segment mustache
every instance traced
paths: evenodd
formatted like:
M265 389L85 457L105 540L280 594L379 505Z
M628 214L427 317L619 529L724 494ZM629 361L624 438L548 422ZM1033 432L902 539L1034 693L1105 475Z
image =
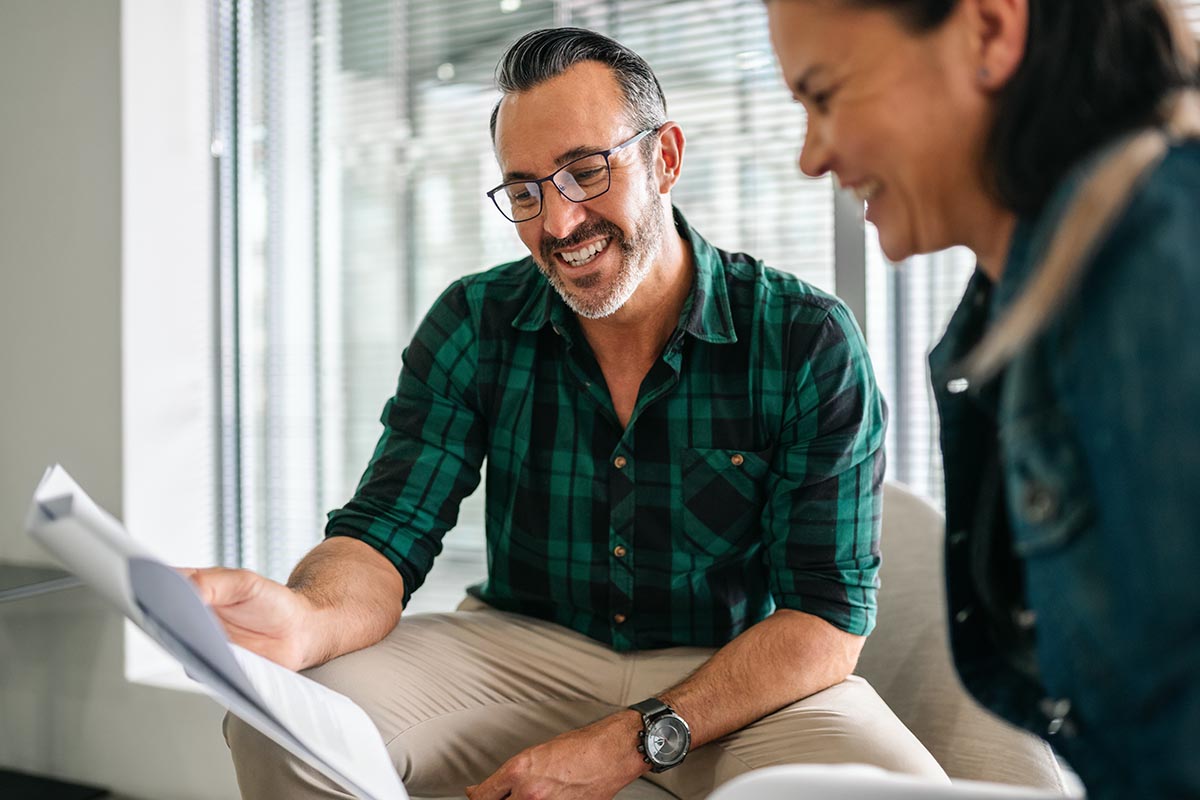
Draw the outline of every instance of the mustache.
M624 236L621 230L613 223L606 221L599 220L594 222L584 223L567 237L561 239L549 238L542 239L541 254L545 263L551 263L555 250L571 249L588 240L601 236L613 239L619 246L624 244Z

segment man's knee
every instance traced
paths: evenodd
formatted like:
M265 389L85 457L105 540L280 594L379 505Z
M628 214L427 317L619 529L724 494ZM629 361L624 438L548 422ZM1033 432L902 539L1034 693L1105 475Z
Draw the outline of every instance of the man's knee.
M244 770L250 770L258 774L272 772L284 766L286 762L294 758L291 754L253 727L230 712L225 715L222 724L222 730L236 768L240 777Z
M282 790L278 779L289 772L291 766L286 763L292 756L254 728L231 713L226 713L222 725L223 734L230 751L240 789L245 797L266 796L269 792Z
M350 797L340 787L247 723L229 712L223 720L223 733L230 749L240 791L245 800L288 797L297 800L320 800Z
M944 771L924 746L895 715L868 683L856 675L846 681L782 709L729 738L726 744L744 761L754 768L789 763L865 763L895 772L946 780Z

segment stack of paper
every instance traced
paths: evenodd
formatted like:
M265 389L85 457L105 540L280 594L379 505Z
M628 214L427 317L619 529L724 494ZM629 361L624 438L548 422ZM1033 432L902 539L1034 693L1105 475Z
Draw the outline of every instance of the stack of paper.
M48 469L34 495L26 522L28 533L61 560L63 564L125 614L183 665L187 674L224 707L352 793L366 800L407 800L407 794L389 758L380 734L365 712L348 698L230 642L212 611L204 605L191 583L127 534L120 522L97 506L60 465Z

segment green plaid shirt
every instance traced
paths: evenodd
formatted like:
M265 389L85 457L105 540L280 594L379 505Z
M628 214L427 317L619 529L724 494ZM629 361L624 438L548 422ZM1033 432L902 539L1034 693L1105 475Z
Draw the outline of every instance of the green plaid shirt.
M383 411L384 434L351 502L330 514L326 535L355 537L377 548L403 575L406 596L420 587L439 552L443 535L455 525L461 499L475 489L487 458L486 520L488 579L468 591L494 607L556 622L623 651L681 645L721 646L780 606L816 615L853 634L869 634L875 618L886 413L860 332L844 304L743 254L721 252L696 234L676 211L677 230L693 245L695 277L677 329L645 379L627 428L618 423L601 371L576 319L528 257L452 283L428 313L405 353L397 391Z

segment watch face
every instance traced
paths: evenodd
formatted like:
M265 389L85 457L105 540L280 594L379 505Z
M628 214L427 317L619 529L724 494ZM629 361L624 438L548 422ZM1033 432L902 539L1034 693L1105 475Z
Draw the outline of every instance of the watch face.
M683 720L675 716L667 716L653 721L646 732L645 743L646 754L653 763L666 766L675 764L686 755L690 742L690 732Z

